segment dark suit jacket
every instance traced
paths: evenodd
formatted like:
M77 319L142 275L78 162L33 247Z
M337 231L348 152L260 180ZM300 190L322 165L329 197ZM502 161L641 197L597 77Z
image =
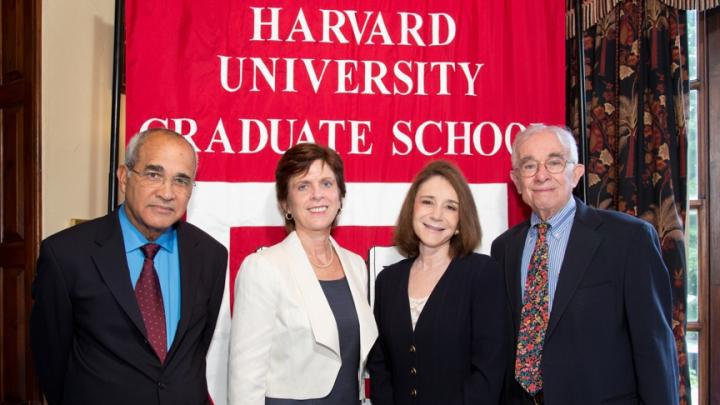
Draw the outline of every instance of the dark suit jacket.
M42 242L32 293L34 300L30 325L31 345L40 382L49 404L143 404L202 404L208 402L205 368L205 358L215 325L223 293L227 259L227 251L221 244L191 224L181 222L176 225L180 260L181 288L181 316L173 343L162 366L146 338L146 332L130 279L118 214L113 213L60 232Z
M677 358L671 328L672 312L670 279L661 257L657 233L648 223L625 214L590 208L578 200L576 212L560 273L544 343L541 367L544 384L543 391L546 405L641 404L657 405L678 404ZM522 251L529 227L527 220L507 231L495 240L492 246L492 255L504 268L513 316L515 342L518 333L522 300L520 273ZM509 367L505 404L529 404L529 398L515 380Z
M509 316L502 272L495 261L486 255L473 254L469 256L454 259L435 287L424 308L413 332L408 297L408 283L410 268L414 259L403 260L382 271L376 281L375 315L378 326L379 336L368 360L368 367L371 378L371 398L374 405L402 404L429 405L498 404L510 348L510 331Z

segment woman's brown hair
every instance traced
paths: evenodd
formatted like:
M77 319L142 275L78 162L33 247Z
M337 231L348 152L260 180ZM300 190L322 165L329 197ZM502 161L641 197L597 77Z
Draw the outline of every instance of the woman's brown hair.
M415 200L419 189L422 184L434 176L440 176L449 182L458 196L458 234L451 237L450 244L450 253L453 257L469 255L480 245L482 234L475 203L467 182L460 169L450 162L442 160L437 160L429 163L417 174L403 202L394 232L393 241L400 251L411 258L419 254L419 240L413 229L413 215Z
M289 182L292 177L299 174L306 174L314 162L318 160L328 165L334 174L337 185L339 189L341 199L345 198L346 190L346 186L344 180L344 166L341 158L335 151L327 147L313 143L301 143L292 147L285 152L279 161L276 168L275 173L276 198L281 207L287 202ZM286 231L291 231L295 229L294 220L284 217Z

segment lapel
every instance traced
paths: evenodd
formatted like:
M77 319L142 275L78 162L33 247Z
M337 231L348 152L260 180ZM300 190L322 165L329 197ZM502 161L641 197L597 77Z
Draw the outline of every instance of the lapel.
M593 258L596 251L602 239L602 235L596 230L603 222L595 211L576 199L576 212L561 268L553 303L553 308L551 312L545 339L549 339L572 298Z
M198 240L189 233L187 225L182 221L177 224L177 229L176 229L178 241L181 288L181 315L172 345L169 349L166 363L168 363L171 359L188 328L190 319L192 319L192 311L195 306L193 305L197 290L202 284L198 282L198 278L202 271L205 252L198 248Z
M124 244L117 210L102 219L102 223L98 227L95 242L97 246L91 257L99 273L120 306L138 329L142 332L143 336L147 335L144 324L137 302L130 278Z
M521 285L521 270L522 256L525 242L529 228L529 221L525 221L517 227L509 237L508 244L504 252L505 270L505 275L507 294L510 300L513 320L513 326L516 337L519 331L519 325L522 306L522 289L525 287Z
M316 342L330 349L340 358L339 336L334 316L320 284L302 247L300 240L295 232L291 232L280 244L282 248L286 253L284 256L286 269L288 269L300 291L306 313L307 313Z
M409 275L412 265L417 257L410 257L402 260L396 264L392 265L392 269L389 268L383 271L390 271L397 272L398 285L387 285L393 290L390 296L393 299L385 307L389 313L395 316L390 318L394 324L392 329L409 342L413 341L415 333L412 326L412 321L409 302Z
M457 273L456 268L458 265L458 258L452 258L445 271L438 280L436 284L428 296L427 300L421 312L418 317L413 334L416 336L434 336L432 332L423 333L422 330L435 328L437 324L437 318L444 316L443 310L443 305L447 300L447 295L451 292L452 286L456 285L457 281L455 279ZM410 322L410 327L412 327L412 322L409 305L409 275L413 260L407 270L406 277L404 281L405 303L407 310L407 316Z
M378 333L373 314L370 309L365 288L367 281L360 278L361 275L367 276L367 271L363 263L362 268L353 268L350 258L346 250L340 247L331 236L330 240L340 260L350 289L358 319L360 334L360 360L366 359L376 339Z

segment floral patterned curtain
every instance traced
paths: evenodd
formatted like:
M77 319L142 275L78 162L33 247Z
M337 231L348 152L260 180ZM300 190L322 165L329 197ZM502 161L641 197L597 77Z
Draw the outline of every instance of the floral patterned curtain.
M673 325L680 367L680 405L690 404L690 390L685 338L686 326L686 264L684 238L684 220L687 201L686 182L686 117L688 113L688 87L686 13L657 0L628 0L619 2L593 26L584 31L587 142L588 160L586 164L588 192L588 204L597 207L617 210L645 219L654 225L660 237L663 257L671 276L673 292ZM577 136L579 132L578 120L576 39L568 39L566 46L568 52L567 121Z

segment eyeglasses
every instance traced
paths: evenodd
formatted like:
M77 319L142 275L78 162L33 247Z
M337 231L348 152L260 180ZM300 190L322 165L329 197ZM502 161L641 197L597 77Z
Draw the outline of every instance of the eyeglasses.
M515 167L515 170L519 172L524 177L530 177L535 175L538 172L541 162L545 168L549 173L556 174L561 173L566 168L567 164L573 164L576 162L557 157L553 157L542 162L536 160L530 159L521 162L519 166Z
M153 187L157 187L165 184L166 177L163 173L153 170L147 170L140 172L132 168L129 168L130 171L136 174L140 177L140 182L147 186ZM176 189L186 192L189 192L195 186L195 182L190 178L186 176L175 176L171 178L171 186Z

